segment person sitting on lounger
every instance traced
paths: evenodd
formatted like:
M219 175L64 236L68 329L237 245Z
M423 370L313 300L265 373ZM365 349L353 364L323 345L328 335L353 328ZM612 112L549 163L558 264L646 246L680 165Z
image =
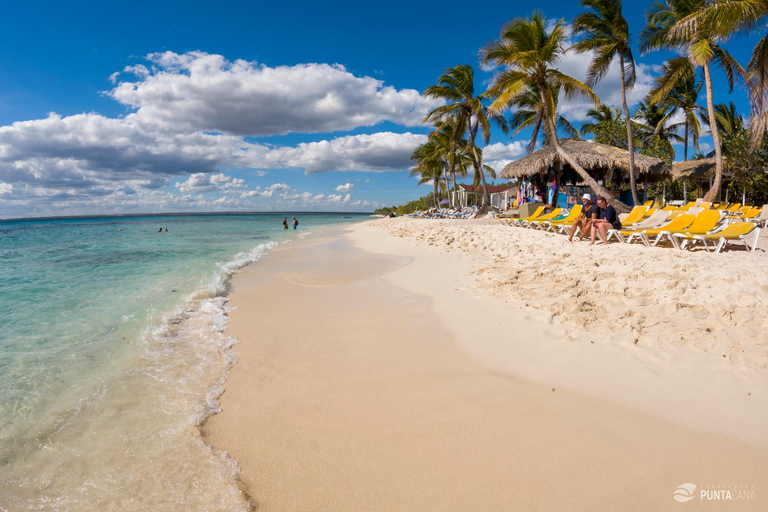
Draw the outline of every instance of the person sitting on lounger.
M591 226L591 222L599 217L600 210L597 205L593 202L590 194L584 194L582 198L583 204L582 214L574 220L569 233L568 241L571 242L575 233L576 233L577 228L580 228L584 234L588 233Z
M607 240L607 229L614 229L616 224L618 221L618 217L615 209L609 204L608 205L606 198L600 197L597 200L597 206L599 207L600 213L599 217L593 221L592 220L590 229L591 233L591 240L590 245L594 245L597 231L599 230L600 233L604 242Z

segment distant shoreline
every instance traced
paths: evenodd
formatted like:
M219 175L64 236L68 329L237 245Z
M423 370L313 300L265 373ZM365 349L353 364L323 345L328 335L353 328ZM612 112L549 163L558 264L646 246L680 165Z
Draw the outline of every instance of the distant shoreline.
M60 216L9 218L0 219L0 222L33 221L78 219L107 218L159 217L180 216L235 216L284 215L343 215L368 216L373 215L373 212L335 212L309 211L305 212L288 211L284 212L185 212L163 213L110 214L98 215L82 215Z

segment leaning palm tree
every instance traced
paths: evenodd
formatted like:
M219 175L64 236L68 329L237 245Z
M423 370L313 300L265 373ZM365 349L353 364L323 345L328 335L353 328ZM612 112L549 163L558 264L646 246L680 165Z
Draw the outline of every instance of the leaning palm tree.
M487 95L495 99L488 108L492 112L500 112L516 105L521 98L533 91L538 93L544 121L543 128L559 156L570 165L595 192L606 199L621 212L629 208L623 203L615 199L609 191L597 183L560 144L554 120L557 102L552 91L562 91L567 98L576 95L586 96L596 104L601 104L592 90L582 82L559 71L557 65L566 51L566 36L562 20L558 21L550 32L546 29L547 21L543 14L535 11L530 18L516 18L502 27L501 38L486 45L480 52L484 63L492 63L506 68L495 74Z
M686 57L676 57L669 60L664 64L661 75L656 81L656 85L650 94L651 98L655 96L659 88L669 81L671 76L675 75L682 66L690 68L683 71L682 76L665 99L668 104L673 107L675 113L682 111L684 118L684 160L688 160L689 138L693 145L694 151L698 151L698 141L701 134L701 124L698 118L704 110L698 103L698 98L704 83L693 68L691 63Z
M424 122L437 122L442 124L437 130L442 130L442 125L454 123L454 137L461 140L466 132L468 139L468 146L473 155L476 171L480 176L483 191L482 208L488 206L488 192L481 159L476 143L476 137L479 131L487 145L490 138L490 121L495 120L504 131L507 127L502 116L494 112L490 112L483 104L483 98L474 95L474 69L468 65L458 65L452 68L447 68L445 73L438 78L438 84L428 87L424 93L426 97L445 100L448 104L434 109L425 117Z
M580 5L592 10L579 14L573 24L574 33L585 32L585 38L576 43L573 47L578 53L595 52L587 72L587 85L592 87L606 75L612 63L619 57L621 83L622 103L626 125L629 163L630 188L634 203L638 204L636 184L637 176L635 170L632 125L626 98L626 89L633 87L636 81L635 65L631 47L631 38L627 22L622 13L622 0L581 0Z
M641 34L641 50L645 53L653 50L666 49L681 51L692 65L690 67L680 66L675 73L670 74L667 79L651 98L652 102L658 102L671 92L680 80L691 78L691 70L701 67L704 72L704 79L712 136L715 148L716 173L713 185L704 197L704 201L713 201L719 192L722 181L723 166L721 142L714 118L714 104L711 74L711 64L715 64L722 68L732 89L734 78L745 79L746 73L727 51L716 44L716 35L711 26L702 24L693 29L687 30L681 29L687 18L707 6L708 0L667 0L663 3L655 2L647 14L647 24Z
M510 117L509 122L512 137L526 128L532 128L532 133L526 149L529 155L534 152L537 142L541 142L545 146L551 143L548 137L548 130L541 129L545 122L543 105L537 90L531 90L519 97L516 103L516 109ZM560 115L556 115L555 122L556 127L567 137L580 138L579 132L566 118ZM560 92L553 90L551 96L557 101ZM556 114L556 109L549 113L550 115Z

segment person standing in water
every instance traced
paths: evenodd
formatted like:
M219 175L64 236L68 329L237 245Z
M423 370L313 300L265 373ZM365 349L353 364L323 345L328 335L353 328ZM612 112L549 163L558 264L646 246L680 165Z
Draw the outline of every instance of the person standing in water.
M286 231L287 230L289 229L287 219L287 217L285 217L282 222L283 227Z
M298 221L294 215L293 220L293 228L294 230L297 229L298 223L299 225Z

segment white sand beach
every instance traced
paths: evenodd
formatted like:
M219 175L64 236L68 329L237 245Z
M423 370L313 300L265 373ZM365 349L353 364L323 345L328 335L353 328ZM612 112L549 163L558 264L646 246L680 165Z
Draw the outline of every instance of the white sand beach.
M204 425L205 439L239 463L242 484L258 510L679 510L673 494L679 485L694 482L699 490L723 488L753 498L724 502L696 497L695 510L764 510L768 499L768 381L764 311L768 295L768 278L759 270L766 253L733 252L717 255L636 246L569 244L562 237L506 227L497 222L384 219L342 230L328 230L269 252L260 263L244 268L232 281L229 333L242 342L233 349L239 358L227 382L219 413Z

